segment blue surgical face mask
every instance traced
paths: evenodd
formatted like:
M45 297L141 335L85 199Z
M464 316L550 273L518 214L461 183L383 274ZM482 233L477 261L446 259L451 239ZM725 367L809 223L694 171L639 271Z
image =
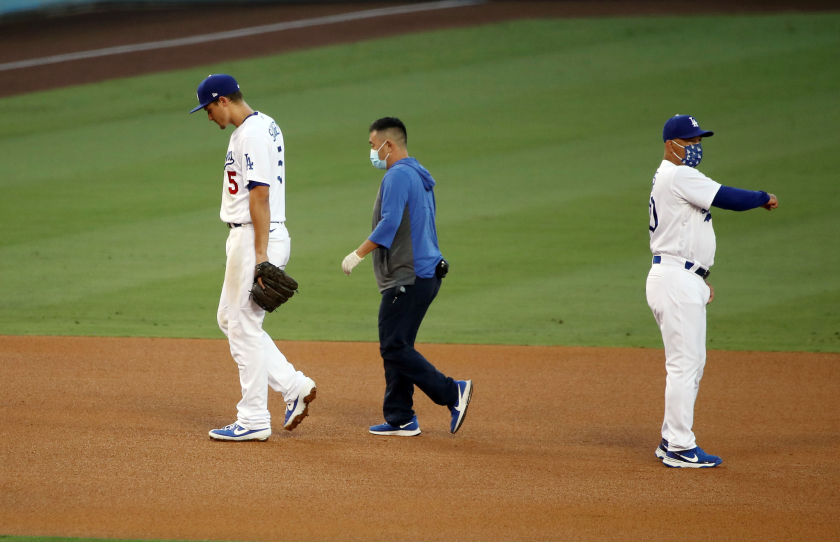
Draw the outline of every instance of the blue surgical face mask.
M387 158L390 154L386 155L384 160L379 159L379 151L387 142L387 141L382 144L379 149L375 150L371 149L370 154L370 158L372 165L378 169L385 170L387 169Z
M685 158L680 159L685 165L694 168L698 166L702 159L702 147L700 143L684 146L680 145L675 141L671 142L685 150ZM678 156L674 153L678 158Z

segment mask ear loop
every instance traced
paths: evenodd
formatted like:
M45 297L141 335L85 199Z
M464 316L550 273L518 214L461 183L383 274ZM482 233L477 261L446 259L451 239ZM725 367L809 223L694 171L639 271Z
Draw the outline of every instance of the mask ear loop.
M381 148L377 149L377 157L378 159L378 154L379 152L384 146L387 142L387 140L379 147ZM388 156L390 156L390 153L388 153L383 161L387 161Z
M684 164L685 164L685 160L684 158L680 158L669 146L669 150ZM680 145L673 140L670 142L680 147L681 148L685 149L685 147L681 145Z

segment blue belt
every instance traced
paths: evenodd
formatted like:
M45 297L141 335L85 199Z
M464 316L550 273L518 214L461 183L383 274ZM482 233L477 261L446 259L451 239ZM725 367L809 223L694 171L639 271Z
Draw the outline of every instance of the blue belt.
M705 280L710 274L710 270L703 268L698 266L693 272ZM694 262L686 261L685 266L685 270L690 270L695 266ZM661 264L661 256L653 256L653 264Z

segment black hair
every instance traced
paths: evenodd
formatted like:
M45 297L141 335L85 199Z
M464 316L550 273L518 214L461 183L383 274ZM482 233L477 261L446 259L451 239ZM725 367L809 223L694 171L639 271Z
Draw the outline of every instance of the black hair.
M375 131L380 132L386 130L397 130L402 139L402 143L405 147L407 144L407 131L404 123L395 117L382 117L370 125L370 133Z
M240 90L235 92L230 94L226 96L225 97L230 101L234 103L241 103L243 100L243 96Z

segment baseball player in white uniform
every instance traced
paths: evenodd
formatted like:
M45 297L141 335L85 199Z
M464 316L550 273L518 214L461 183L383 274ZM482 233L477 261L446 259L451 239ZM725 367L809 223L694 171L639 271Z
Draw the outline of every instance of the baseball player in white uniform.
M706 280L714 263L716 243L712 222L711 207L740 211L761 207L770 210L779 206L775 196L762 191L756 192L723 186L695 170L702 157L701 138L713 136L713 132L702 130L694 117L678 114L666 122L663 131L665 155L654 177L649 202L650 249L653 255L652 267L647 277L646 290L647 300L661 331L665 350L667 374L665 396L665 414L661 431L662 439L655 453L667 467L710 468L721 464L722 458L708 454L697 446L692 428L695 403L706 360L706 305L714 299L714 290Z
M291 365L262 327L265 311L252 301L249 294L255 278L255 265L267 261L283 269L290 258L290 238L285 225L285 165L283 136L275 121L266 115L253 111L243 99L234 77L219 74L209 76L199 84L197 94L199 105L191 111L206 110L209 119L223 129L232 124L234 128L224 161L221 218L230 230L226 245L227 263L217 318L221 330L228 337L232 356L238 365L242 395L237 407L237 421L223 428L211 430L208 435L213 439L230 441L265 440L271 435L271 420L267 404L268 386L281 393L287 405L284 426L288 430L294 429L308 413L308 405L316 396L316 383Z

